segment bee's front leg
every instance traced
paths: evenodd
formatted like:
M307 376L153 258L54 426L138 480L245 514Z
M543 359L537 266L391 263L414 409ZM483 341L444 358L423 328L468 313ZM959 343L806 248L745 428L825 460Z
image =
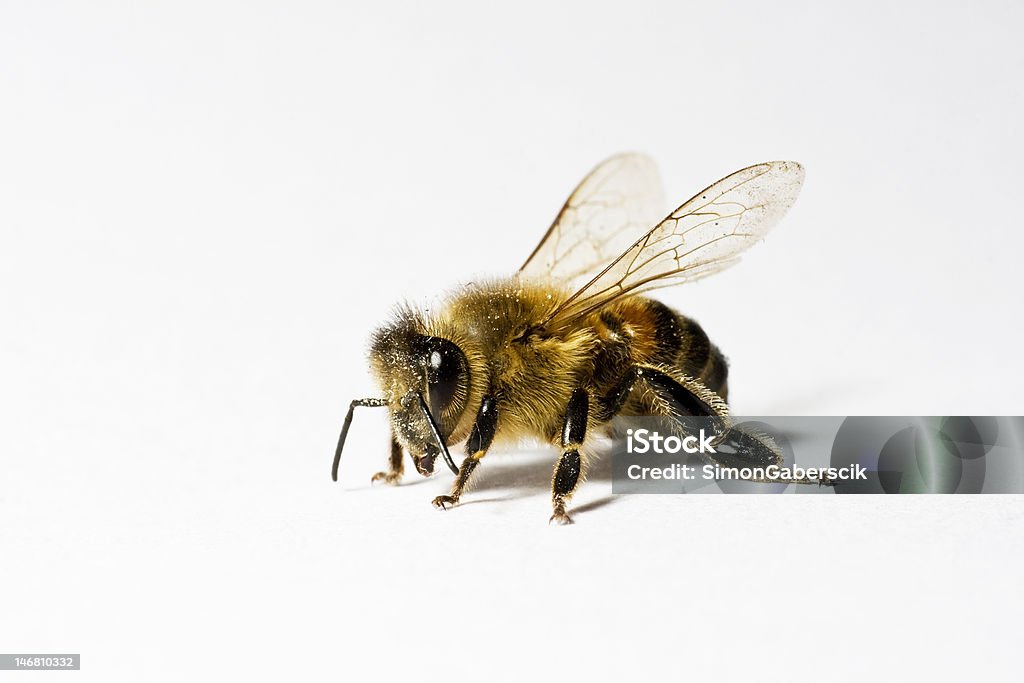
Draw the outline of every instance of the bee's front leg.
M404 470L403 451L392 430L391 449L389 460L389 470L378 472L372 476L372 482L382 481L390 485L397 485L400 483Z
M449 494L434 498L431 504L440 509L446 509L457 504L472 474L492 443L497 427L498 414L495 399L488 395L483 400L477 414L474 426L466 445L467 458L461 464L458 475Z
M565 506L577 487L583 464L579 451L585 439L588 424L589 398L587 391L578 387L573 393L567 406L562 435L563 453L555 469L552 482L552 501L553 513L549 521L560 524L571 524L572 520L566 513Z

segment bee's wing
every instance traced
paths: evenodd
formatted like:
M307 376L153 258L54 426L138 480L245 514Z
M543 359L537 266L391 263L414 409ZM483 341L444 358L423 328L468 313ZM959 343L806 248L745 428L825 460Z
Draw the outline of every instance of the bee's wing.
M741 253L767 233L795 201L803 182L804 172L801 165L790 160L758 164L738 171L718 181L693 197L644 234L553 312L545 322L567 321L581 317L620 297L698 279L719 271L735 263Z
M552 225L519 271L523 276L554 281L573 291L581 287L597 272L626 250L637 238L664 216L665 207L658 170L651 158L637 153L624 153L606 159L591 171L570 195Z

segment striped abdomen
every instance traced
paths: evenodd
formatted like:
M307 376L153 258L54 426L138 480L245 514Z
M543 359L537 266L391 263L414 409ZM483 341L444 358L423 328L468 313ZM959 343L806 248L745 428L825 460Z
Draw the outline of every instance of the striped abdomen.
M660 302L651 299L632 297L615 303L594 314L591 323L601 342L594 364L594 382L599 394L606 388L611 388L631 365L638 363L671 367L700 381L727 401L727 361L719 350L709 339L698 323L677 313Z

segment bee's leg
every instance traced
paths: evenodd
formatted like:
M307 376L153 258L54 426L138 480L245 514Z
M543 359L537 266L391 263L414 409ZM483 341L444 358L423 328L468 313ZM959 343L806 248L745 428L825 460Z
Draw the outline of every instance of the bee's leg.
M459 468L459 472L449 494L435 497L431 503L439 509L447 510L449 506L455 506L458 502L471 475L478 465L481 458L485 455L485 451L479 451L476 453L470 454L464 460Z
M783 461L782 454L769 436L734 428L729 423L727 406L718 395L699 381L688 378L685 384L656 368L638 365L630 369L604 399L602 409L598 414L603 420L609 420L621 410L631 391L639 382L644 381L659 399L649 406L655 414L670 418L691 417L711 417L710 426L717 434L712 444L726 443L728 450L721 448L714 454L704 456L707 460L729 467L741 467L781 465Z
M453 506L457 504L472 474L490 446L496 433L498 416L496 403L494 397L488 396L483 399L477 414L475 423L466 445L467 456L462 463L455 481L449 494L436 497L431 503L439 509L446 509L449 505Z
M573 521L566 513L565 506L577 487L583 464L579 451L585 439L588 424L589 398L587 391L578 387L573 391L567 407L562 434L563 453L555 469L552 481L552 501L553 513L549 521L561 524L569 524Z
M669 409L669 417L711 417L709 426L715 434L711 442L717 449L714 453L702 454L704 460L732 468L764 467L783 464L783 456L778 446L769 435L733 427L728 418L727 407L720 397L697 380L690 380L686 386L664 373L654 368L640 367L638 371L656 393L667 401Z
M686 385L657 368L643 365L636 365L631 367L601 401L599 415L604 420L609 420L620 412L634 387L642 381L666 404L665 412L667 417L727 417L728 407L717 394L697 380L691 378Z
M616 384L601 400L597 415L599 419L606 422L612 420L623 408L636 386L643 383L653 396L645 396L645 409L650 415L668 418L711 417L714 429L719 434L725 431L728 412L727 406L721 398L698 380L687 378L685 384L657 368L643 365L634 365L626 371Z
M401 480L404 471L403 452L402 448L395 437L392 430L391 449L389 459L389 470L378 472L372 476L372 482L383 481L390 485L398 485Z

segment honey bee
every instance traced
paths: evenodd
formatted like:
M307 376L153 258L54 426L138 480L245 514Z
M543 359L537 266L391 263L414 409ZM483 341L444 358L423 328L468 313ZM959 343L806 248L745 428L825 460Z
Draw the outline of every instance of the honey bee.
M728 418L728 367L726 359L697 322L642 294L658 288L701 279L736 263L740 253L762 238L794 203L803 182L804 168L790 160L752 165L720 179L665 216L657 168L647 156L631 153L612 156L593 169L572 193L543 237L517 273L454 292L438 311L428 313L405 306L371 336L369 363L383 396L352 401L342 427L331 471L336 482L340 457L356 406L388 407L392 434L389 466L372 479L396 485L403 475L403 453L407 451L420 475L431 476L439 454L456 476L450 492L431 501L439 509L455 506L487 452L497 443L533 438L555 445L561 453L552 476L550 523L572 523L566 507L584 474L592 438L607 433L615 415L700 416ZM448 446L464 442L466 458L456 467Z

